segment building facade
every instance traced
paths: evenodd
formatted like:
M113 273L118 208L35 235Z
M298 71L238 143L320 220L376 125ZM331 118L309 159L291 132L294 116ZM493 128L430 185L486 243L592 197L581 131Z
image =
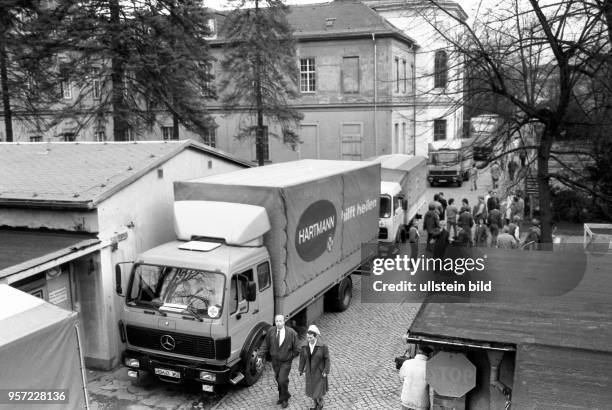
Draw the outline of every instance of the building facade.
M451 141L463 137L464 68L462 56L456 52L448 40L460 34L461 28L457 21L466 21L467 15L458 3L451 1L436 2L436 4L414 0L364 0L364 2L388 21L410 35L419 45L416 57L416 115L416 146L418 155L427 155L430 144L436 149L444 147Z

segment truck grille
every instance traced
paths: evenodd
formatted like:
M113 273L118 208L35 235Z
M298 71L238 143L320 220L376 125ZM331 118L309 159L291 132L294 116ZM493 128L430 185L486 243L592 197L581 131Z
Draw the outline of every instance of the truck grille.
M134 346L165 352L173 353L197 357L211 359L215 359L215 351L214 340L209 337L192 335L180 333L144 328L128 325L126 328L128 343ZM161 344L161 336L168 335L174 339L175 345L174 349L170 350L165 349Z
M459 173L455 170L450 170L446 171L430 171L430 175L435 176L454 176L458 174Z

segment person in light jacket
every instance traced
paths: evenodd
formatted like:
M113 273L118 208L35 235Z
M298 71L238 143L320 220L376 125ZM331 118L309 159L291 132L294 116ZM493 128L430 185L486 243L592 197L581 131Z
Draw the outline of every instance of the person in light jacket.
M426 369L428 356L431 351L428 347L419 345L414 358L405 361L399 371L399 377L402 382L401 405L401 410L429 410L430 406L430 398L429 387L426 378Z
M307 343L301 347L299 366L299 372L300 376L305 372L305 391L307 396L313 399L315 407L310 410L318 410L323 409L323 398L328 389L328 375L330 371L330 360L328 347L320 341L320 332L316 325L312 325L308 328L307 335Z

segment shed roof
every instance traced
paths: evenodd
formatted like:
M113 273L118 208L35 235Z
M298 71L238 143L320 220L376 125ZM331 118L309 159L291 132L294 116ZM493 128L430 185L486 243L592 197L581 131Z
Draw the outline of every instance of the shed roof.
M612 296L609 291L612 286L612 276L609 271L612 260L612 252L600 256L581 252L577 244L573 249L567 248L561 251L500 251L487 250L487 265L498 265L488 269L480 278L472 275L471 279L490 280L500 296L489 301L464 299L464 303L435 302L432 298L423 304L409 330L411 336L429 338L437 340L457 340L500 343L517 345L536 344L565 348L612 352ZM555 291L566 287L572 287L566 294L554 295ZM504 292L512 297L501 297ZM551 291L546 295L539 295Z
M0 279L11 275L43 264L58 258L99 243L100 241L95 235L83 233L20 229L0 229Z
M186 149L193 149L217 158L248 167L250 163L231 157L230 155L191 140L175 141L120 142L100 143L67 142L49 143L0 143L0 173L3 177L0 181L0 205L12 206L67 208L81 208L90 209L123 187L133 182L146 173L164 163Z

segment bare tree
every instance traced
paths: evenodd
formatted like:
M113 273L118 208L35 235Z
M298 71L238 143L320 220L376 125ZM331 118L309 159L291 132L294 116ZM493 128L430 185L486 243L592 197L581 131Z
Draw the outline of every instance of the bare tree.
M577 107L585 108L597 108L597 103L587 91L589 84L599 76L601 66L596 63L598 56L609 52L610 38L607 21L612 16L608 2L589 2L569 0L546 2L514 0L498 4L496 10L488 10L471 25L446 10L443 2L429 0L428 4L436 6L436 13L444 15L455 22L455 30L451 31L437 24L437 15L424 16L446 41L465 67L465 78L459 79L470 84L469 97L457 97L458 105L469 104L475 101L487 101L487 111L499 115L504 125L491 143L497 148L491 161L525 150L530 153L529 158L536 170L543 242L552 242L551 184L553 180L571 188L583 190L592 195L601 197L605 195L582 182L582 176L564 160L568 154L592 156L594 151L588 148L600 142L595 136L583 140L580 147L558 149L555 143L568 138L568 131L577 125L574 118L568 114ZM553 171L550 164L556 164Z

